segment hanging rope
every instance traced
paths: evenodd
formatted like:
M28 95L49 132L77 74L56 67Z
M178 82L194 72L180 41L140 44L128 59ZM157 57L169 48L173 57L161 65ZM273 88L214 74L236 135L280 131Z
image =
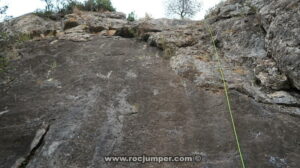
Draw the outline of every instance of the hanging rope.
M230 113L230 116L233 130L236 142L237 147L239 154L241 162L242 168L246 168L244 161L243 155L242 152L239 141L238 135L236 129L235 120L234 122L233 114L231 106L230 99L228 92L228 85L226 79L225 81L225 77L224 72L222 67L220 58L218 52L215 42L214 38L213 37L213 33L211 28L209 24L206 23L206 21L204 21L210 34L211 42L212 42L215 54L216 57L218 62L218 69L221 75L222 80L225 94L226 99L229 113Z

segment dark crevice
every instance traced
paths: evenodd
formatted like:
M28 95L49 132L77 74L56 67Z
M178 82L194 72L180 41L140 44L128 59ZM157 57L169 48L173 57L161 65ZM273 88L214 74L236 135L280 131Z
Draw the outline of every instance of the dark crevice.
M262 32L264 35L265 37L267 34L267 32L263 26L263 25L260 24L259 26L262 31Z
M221 20L225 20L233 18L244 17L252 16L256 14L254 13L250 13L246 14L235 15L223 16L218 16L215 18L215 22L217 22ZM207 19L209 19L208 17Z
M299 108L300 106L300 104L288 104L278 103L275 105L279 105L287 107L295 107ZM265 103L263 104L267 104L269 103ZM270 102L269 104L271 104Z
M101 26L89 26L89 32L92 33L98 33L104 30L105 30L105 28Z
M49 130L50 126L51 125L47 125L45 129L45 131L43 135L41 137L39 141L35 147L33 147L29 154L25 157L24 161L17 167L19 168L26 168L30 161L34 156L36 152L42 145L44 141L44 139Z
M297 94L296 98L297 96L299 99L300 95L299 97L300 93L300 90L299 90L295 87L291 78L287 75L286 74L288 81L288 83L290 87L291 88L284 90L293 94Z
M117 36L120 36L124 38L132 38L136 37L136 32L138 31L134 28L126 27L122 27L122 28L117 30L116 33Z
M68 21L70 22L66 22L63 29L65 30L75 27L79 25L80 24L74 21Z
M245 95L250 98L259 103L267 105L276 105L288 107L294 107L299 108L300 106L300 104L291 104L275 103L270 103L259 100L256 100L255 97L254 97L242 89L240 88L231 88L231 90L237 91L239 93Z
M273 60L277 63L273 58L272 53L271 52L267 52L267 58L269 58ZM264 49L267 51L267 48Z

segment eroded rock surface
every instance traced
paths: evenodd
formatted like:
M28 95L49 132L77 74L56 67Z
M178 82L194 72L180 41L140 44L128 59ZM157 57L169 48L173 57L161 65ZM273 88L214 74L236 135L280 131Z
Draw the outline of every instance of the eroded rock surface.
M30 34L34 36L38 36L41 34L47 34L54 31L62 29L61 28L61 24L58 22L48 19L42 18L36 15L32 14L26 14L26 15L13 19L9 21L1 22L0 27L1 32L5 32L9 34L10 35L19 34L17 33L26 34Z
M45 40L27 43L24 47L22 60L15 63L18 73L7 91L1 94L1 109L7 108L8 112L0 116L1 129L0 146L2 152L0 156L1 167L10 167L15 164L21 165L19 158L28 168L45 167L150 167L156 166L175 167L176 163L166 163L162 164L154 163L141 164L135 163L105 163L103 157L109 155L190 155L199 154L203 155L203 161L199 163L180 163L181 167L205 166L210 167L239 167L239 160L224 97L221 89L213 91L205 91L189 81L176 75L168 65L168 61L161 58L162 52L146 44L129 39L98 36L88 42L75 42L60 40L50 46L51 40ZM239 133L246 162L249 167L272 167L282 160L290 167L296 167L299 163L299 118L281 114L281 110L276 107L262 105L237 92L232 92L231 96ZM39 147L28 158L29 154L37 143ZM49 126L47 132L43 128L46 122ZM42 143L38 143L43 135ZM280 97L280 93L274 96Z

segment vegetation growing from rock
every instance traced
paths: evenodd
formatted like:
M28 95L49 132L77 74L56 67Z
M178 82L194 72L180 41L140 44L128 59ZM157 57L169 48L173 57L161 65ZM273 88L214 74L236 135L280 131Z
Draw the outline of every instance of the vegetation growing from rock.
M9 36L8 34L4 32L0 32L0 77L3 77L3 73L6 73L9 63L10 59L11 59L8 55L16 54L13 51L16 46L23 43L24 42L30 40L31 38L29 35L25 34L18 34L13 36ZM12 57L16 57L15 55Z
M83 3L83 6L79 6L78 5L79 9L87 11L115 11L115 9L112 5L110 0L88 0Z
M135 12L130 12L127 17L127 20L131 22L135 21L136 20L136 16Z
M46 4L46 5L45 9L39 10L36 11L35 14L41 17L49 18L55 20L58 18L65 16L65 15L73 13L73 10L76 9L84 11L104 12L105 11L115 11L115 9L112 5L111 1L109 0L86 0L82 2L77 0L63 0L59 1L47 0L43 0Z
M45 11L53 11L54 5L53 0L42 0L40 1L45 2L46 6L45 4Z
M7 17L6 12L8 8L8 6L6 5L2 5L4 6L0 6L0 21L4 20L8 20L8 19L12 18L12 16L8 16ZM4 1L0 0L0 3Z
M0 16L6 13L6 11L8 7L7 5L0 7ZM0 2L1 2L1 1L0 0Z
M0 74L4 72L6 68L7 64L7 60L6 57L5 57L2 55L0 55Z

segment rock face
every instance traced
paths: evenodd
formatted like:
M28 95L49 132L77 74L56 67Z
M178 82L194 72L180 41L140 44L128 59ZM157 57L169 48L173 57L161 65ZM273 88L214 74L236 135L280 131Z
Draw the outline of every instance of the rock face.
M6 72L0 74L2 80L0 84L0 168L71 168L75 167L82 168L162 167L166 168L181 167L230 168L241 167L225 99L223 92L223 85L214 46L216 47L228 86L234 115L245 161L247 167L280 168L298 168L300 164L300 126L299 122L300 110L300 73L299 24L300 0L230 0L219 5L212 10L205 20L194 21L146 18L135 22L128 22L123 13L99 13L78 11L63 18L59 21L48 20L29 14L0 24L0 29L11 35L21 33L32 35L33 39L15 47L20 59L11 61ZM104 162L104 156L143 156L201 156L201 162L170 163ZM55 32L50 36L48 32Z
M10 20L12 21L7 21L0 24L0 28L1 32L6 32L12 35L20 33L23 34L30 34L36 36L42 34L51 32L62 29L60 23L49 19L45 19L40 17L33 14L28 14L23 16Z
M1 109L6 109L7 113L0 115L0 150L0 167L25 167L29 168L46 167L72 168L77 167L151 167L155 166L174 167L175 163L148 163L144 164L134 163L105 163L102 157L110 155L134 156L139 155L180 155L187 156L199 154L204 158L200 163L180 163L180 167L190 167L197 166L233 168L240 167L227 109L222 90L208 91L199 88L189 80L177 76L168 65L168 61L161 58L163 52L146 44L130 39L98 36L87 42L76 42L61 40L54 43L50 40L35 41L24 44L22 52L23 58L19 61L14 63L18 73L10 77L15 79L10 85L10 89L1 93ZM294 167L299 164L299 118L281 113L286 110L277 107L260 104L248 97L237 92L232 92L231 96L241 142L247 165L251 167L275 167L279 165ZM282 98L286 93L279 93L272 96L277 103L296 103L294 99L290 98L290 102L282 102Z
M267 44L269 51L278 64L280 69L288 76L292 83L294 87L296 87L299 91L300 87L300 75L299 77L300 71L300 50L299 45L300 47L300 24L299 20L300 16L299 5L299 1L295 3L292 0L288 7L293 10L286 10L286 13L279 14L274 18L269 27L269 30L267 34Z

